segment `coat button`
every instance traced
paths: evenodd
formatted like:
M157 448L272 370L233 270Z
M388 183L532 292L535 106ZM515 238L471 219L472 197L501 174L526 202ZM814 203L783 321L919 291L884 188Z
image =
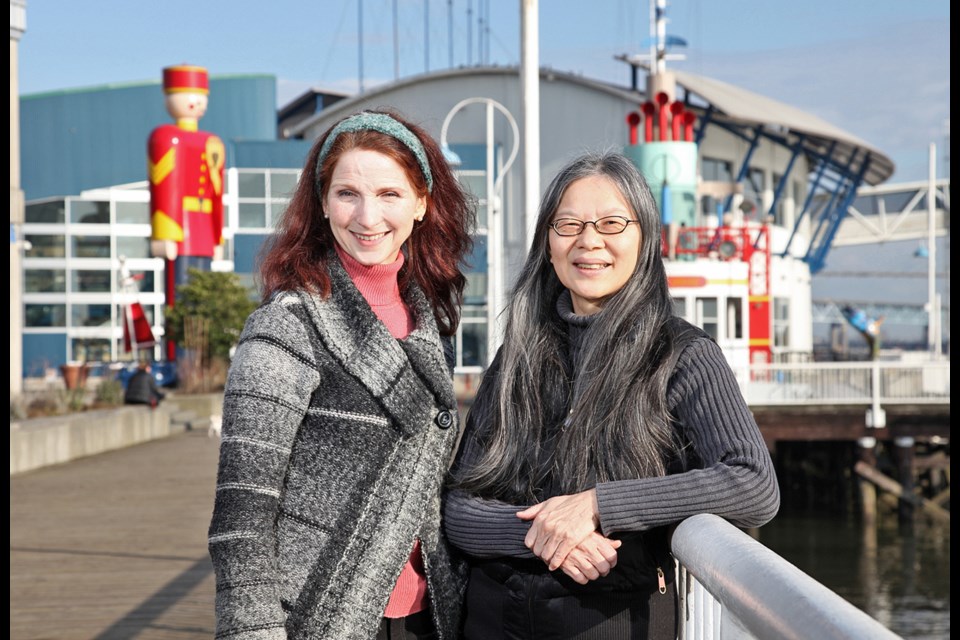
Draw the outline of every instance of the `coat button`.
M446 429L450 428L453 424L453 416L449 410L441 410L434 419L438 427L442 429Z

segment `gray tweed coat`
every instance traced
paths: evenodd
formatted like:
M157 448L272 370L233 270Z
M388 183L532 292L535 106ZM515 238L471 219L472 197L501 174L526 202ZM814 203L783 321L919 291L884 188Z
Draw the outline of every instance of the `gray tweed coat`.
M396 340L377 318L335 256L330 261L333 294L326 300L304 292L282 292L249 316L233 360L225 390L216 501L209 531L209 549L216 575L216 637L268 639L281 638L363 639L375 637L388 598L417 538L421 541L433 617L441 639L456 638L465 576L463 564L452 556L440 527L440 489L458 438L459 423L451 373L452 346L439 336L432 312L421 290L413 285L403 294L416 319L417 327L405 340Z

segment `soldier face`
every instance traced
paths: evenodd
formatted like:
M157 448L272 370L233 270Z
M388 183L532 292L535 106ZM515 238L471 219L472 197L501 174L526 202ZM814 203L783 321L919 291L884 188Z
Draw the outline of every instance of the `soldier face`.
M205 93L179 92L166 94L166 105L168 113L173 117L177 119L199 119L204 115L208 105L208 97Z
M328 217L334 237L340 246L353 258L363 265L390 264L395 261L404 242L410 237L415 220L422 220L426 210L426 198L418 196L404 169L392 158L379 152L358 148L344 153L336 163L323 202L324 214Z

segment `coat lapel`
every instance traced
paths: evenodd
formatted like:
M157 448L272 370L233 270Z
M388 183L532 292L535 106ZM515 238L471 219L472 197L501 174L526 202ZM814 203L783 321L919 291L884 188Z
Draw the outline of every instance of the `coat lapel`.
M433 314L422 292L414 283L403 294L417 321L417 328L405 341L396 340L374 313L346 272L335 253L331 252L328 266L331 278L332 292L328 299L304 292L300 293L323 343L345 371L357 380L377 398L405 435L413 435L433 420L436 404L451 410L457 408L450 372L446 365Z

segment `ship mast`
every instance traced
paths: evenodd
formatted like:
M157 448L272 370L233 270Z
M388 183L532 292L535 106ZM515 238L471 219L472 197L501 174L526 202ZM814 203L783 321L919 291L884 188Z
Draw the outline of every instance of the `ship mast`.
M675 76L667 70L666 60L681 60L685 57L681 54L668 54L668 45L686 46L686 41L676 36L668 36L666 32L666 25L668 21L666 14L667 0L650 0L650 33L649 72L647 78L647 96L655 96L660 92L665 92L672 103L676 98L676 85Z

